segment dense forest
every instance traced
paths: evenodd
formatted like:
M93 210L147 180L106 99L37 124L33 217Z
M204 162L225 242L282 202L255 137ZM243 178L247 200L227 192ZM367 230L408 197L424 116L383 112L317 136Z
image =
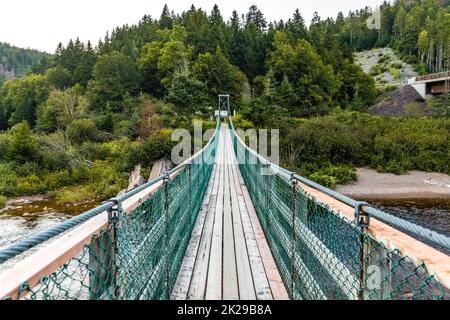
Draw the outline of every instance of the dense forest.
M308 28L299 9L286 21L268 22L257 6L251 6L246 14L240 15L235 11L227 22L216 4L210 14L194 6L178 15L165 6L159 19L146 15L135 25L125 25L108 32L98 44L84 43L77 39L58 45L54 56L34 64L31 73L26 76L4 82L0 89L0 194L7 197L49 192L62 202L76 202L96 196L102 198L113 196L126 185L128 174L139 163L148 171L154 161L169 154L173 144L170 140L171 129L180 127L191 128L192 121L210 119L219 93L231 93L233 107L239 115L235 120L239 127L272 127L282 129L282 158L283 164L329 186L355 179L354 166L371 165L379 170L399 173L412 169L430 170L450 173L448 147L450 124L448 119L386 119L370 116L362 112L376 100L378 93L374 80L353 62L353 51L389 45L416 64L424 73L449 67L449 1L423 1L399 1L382 5L382 27L380 31L366 29L366 20L373 12L368 8L324 20L316 13Z
M20 77L25 75L31 71L33 71L34 66L39 65L45 64L51 57L51 55L35 50L18 48L5 43L0 42L0 86L5 80L16 76Z
M344 19L343 14L339 14L335 23L340 26L339 38L357 50L369 49L375 47L391 47L399 52L405 61L413 63L419 73L437 72L450 69L450 1L446 0L398 0L392 2L384 2L379 9L381 21L380 29L367 29L365 20L372 14L372 10L366 8L356 12L350 12L348 17Z

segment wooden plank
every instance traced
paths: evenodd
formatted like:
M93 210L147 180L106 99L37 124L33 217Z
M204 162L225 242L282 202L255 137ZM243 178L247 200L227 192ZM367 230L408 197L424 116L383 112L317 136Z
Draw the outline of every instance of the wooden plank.
M43 275L49 275L66 262L78 254L83 249L84 245L89 244L93 235L99 234L101 230L107 228L108 224L108 215L106 211L100 214L76 227L71 231L57 239L28 257L14 265L12 268L6 270L0 274L0 300L8 296L14 299L18 299L18 288L22 283L27 282L31 288L37 285Z
M225 172L224 185L224 196L223 219L224 223L223 230L223 300L238 300L239 296L240 286L238 289L238 279L236 263L236 257L234 240L236 235L235 234L231 205L230 175L229 170L230 165L229 160L230 151L227 141L227 131L223 131L225 143L223 147L224 149L224 168ZM236 251L240 249L237 246Z
M256 240L261 256L272 293L273 299L278 300L289 300L289 296L284 285L274 259L271 251L266 239L262 228L253 205L249 194L247 189L243 183L241 186L245 203L255 235ZM238 171L239 176L241 176L240 172Z
M241 187L236 170L238 170L235 165L233 168L233 176L235 185L237 205L240 211L243 229L248 252L256 296L257 300L272 300L273 298L270 286L256 239L256 238L250 219L245 203Z
M222 300L222 252L223 230L223 211L224 189L224 176L225 174L224 155L223 151L220 158L218 158L218 166L220 170L221 178L219 184L219 188L215 211L214 223L212 235L211 251L210 255L208 273L206 293L206 300ZM220 137L220 148L224 149L224 140L223 127L222 125Z
M207 215L212 198L212 192L217 183L216 165L214 164L211 177L208 186L202 205L201 209L193 229L192 235L187 248L185 257L184 257L176 283L172 293L171 300L186 300L188 297L189 288L194 272L194 268L202 236L202 232L205 225Z
M220 158L223 151L220 147L220 138L219 138L217 155L214 173L216 177L213 188L212 190L205 221L202 231L201 241L198 249L192 277L188 293L188 300L203 300L205 297L206 287L208 272L209 261L212 239L212 233L217 199L218 195L219 183L222 178L222 173L219 166L218 159Z
M239 285L239 292L241 300L255 300L256 296L253 277L249 259L249 255L246 244L238 202L237 200L236 187L234 180L233 169L234 164L233 159L231 140L229 129L226 132L226 146L228 150L228 159L229 164L227 167L232 187L231 193L232 209L234 232L234 244L236 248L236 256Z

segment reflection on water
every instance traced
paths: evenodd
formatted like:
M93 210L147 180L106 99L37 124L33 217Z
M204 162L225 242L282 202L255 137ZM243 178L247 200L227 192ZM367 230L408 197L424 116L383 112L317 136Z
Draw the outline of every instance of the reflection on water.
M446 199L440 198L438 199L393 199L371 200L367 201L375 207L398 217L435 231L446 236L450 236L450 198ZM450 255L450 250L441 247L437 245L432 245L436 248ZM422 240L425 242L431 245L430 241Z
M378 208L399 217L448 236L450 236L450 199L401 199L399 200L372 200L367 202L369 202Z
M87 203L79 205L65 205L57 203L51 200L45 200L30 204L22 205L3 210L0 214L0 248L21 240L36 232L43 230L62 222L76 215L95 207L96 203Z

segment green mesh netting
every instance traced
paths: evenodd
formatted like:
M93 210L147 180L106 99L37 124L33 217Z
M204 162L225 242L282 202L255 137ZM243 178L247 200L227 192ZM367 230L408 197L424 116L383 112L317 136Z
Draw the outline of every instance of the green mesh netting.
M19 298L24 299L100 299L104 300L121 299L143 299L147 300L168 299L173 288L207 187L215 158L219 129L217 129L214 137L204 150L193 159L190 164L184 166L169 178L164 180L163 185L159 188L130 213L118 212L117 218L111 222L107 230L102 230L98 236L94 234L89 245L85 245L81 252L51 274L42 277L39 284L31 288L27 283L23 283L19 290Z
M424 264L417 265L408 257L402 255L398 250L391 251L364 233L364 230L356 226L354 222L340 216L330 208L316 200L306 192L286 172L277 172L267 163L261 163L261 159L236 139L236 133L232 128L233 144L241 172L284 283L291 299L450 299L450 291L439 283L436 278L429 274Z

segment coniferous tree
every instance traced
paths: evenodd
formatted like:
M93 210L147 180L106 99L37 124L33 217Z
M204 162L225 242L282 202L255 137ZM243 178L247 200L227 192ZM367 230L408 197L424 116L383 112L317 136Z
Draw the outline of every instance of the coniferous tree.
M164 28L170 29L172 28L173 22L173 18L171 13L169 9L167 4L165 4L159 21L159 25L161 29L166 29Z

